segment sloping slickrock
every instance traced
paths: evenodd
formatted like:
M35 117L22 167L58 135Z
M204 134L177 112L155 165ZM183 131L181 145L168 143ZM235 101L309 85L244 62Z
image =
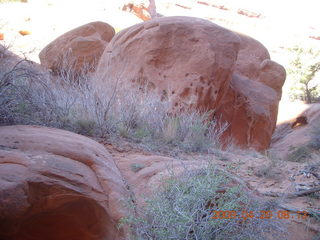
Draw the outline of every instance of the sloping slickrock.
M74 239L91 240L120 239L121 231L117 230L116 225L118 221L125 213L121 200L127 195L124 182L111 156L103 146L94 141L83 136L62 130L32 126L9 126L0 128L0 239L25 240L67 240Z
M89 71L93 72L106 46L115 34L113 27L106 23L100 22L92 22L72 30L64 34L53 41L49 44L40 52L39 57L42 65L54 72L61 72L70 69L76 72Z
M134 86L146 87L155 91L164 99L169 100L177 111L193 107L199 109L211 109L215 108L219 100L223 95L229 83L236 60L239 47L239 39L237 35L228 30L206 20L189 17L164 17L155 19L135 25L118 33L108 45L103 54L97 70L97 77L100 81L97 85L104 87L108 87L118 81L118 86L121 86L121 92Z
M313 160L319 160L319 155L312 153L320 150L320 138L319 134L320 114L320 104L311 104L305 111L301 113L296 115L295 117L291 114L292 119L279 125L276 130L273 137L272 142L271 149L275 156L279 158L291 161L301 161L301 162Z

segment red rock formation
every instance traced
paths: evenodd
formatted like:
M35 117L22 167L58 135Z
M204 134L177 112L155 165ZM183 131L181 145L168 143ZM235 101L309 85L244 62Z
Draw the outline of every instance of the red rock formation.
M239 34L241 40L240 49L235 69L235 74L230 84L230 89L217 109L216 114L222 121L230 122L230 126L224 135L227 144L230 140L239 146L253 148L257 150L263 150L269 147L272 135L275 129L276 125L278 109L278 104L281 98L282 89L286 76L285 70L282 66L271 60L268 51L261 43L254 39L245 35Z
M122 89L128 89L134 86L145 86L150 90L155 91L172 104L174 113L184 109L210 110L216 110L216 115L222 120L232 124L225 135L226 138L230 137L239 145L243 147L252 147L259 150L266 149L269 145L276 122L278 103L281 97L281 89L285 79L285 71L282 66L272 61L266 48L259 42L247 36L235 33L205 20L188 17L166 17L152 20L129 28L116 35L105 50L97 69L97 79L102 80L98 85L109 87L119 81Z
M146 21L156 17L157 16L156 9L155 0L132 0L122 6L122 10L134 13L136 16L144 21Z
M62 130L31 126L12 126L0 128L0 239L25 240L41 240L45 239L58 240L80 239L85 240L119 239L120 233L116 227L117 221L125 214L121 200L125 197L126 191L124 183L120 174L110 155L103 146L88 138Z
M115 33L115 31L109 24L101 22L92 22L72 30L64 34L53 41L40 52L39 57L42 65L49 69L53 70L54 73L70 69L76 72L89 71L94 71L97 63L107 44L111 40Z

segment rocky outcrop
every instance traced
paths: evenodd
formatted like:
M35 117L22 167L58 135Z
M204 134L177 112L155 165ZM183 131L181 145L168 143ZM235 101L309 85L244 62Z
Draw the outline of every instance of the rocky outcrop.
M94 71L97 63L107 44L115 34L115 30L109 24L101 22L92 22L72 30L64 34L53 41L49 44L40 52L39 57L42 65L56 73L72 70L77 73L92 71Z
M129 28L116 35L105 50L98 65L96 78L100 81L97 85L107 87L119 85L124 93L133 86L138 86L142 90L147 89L157 92L163 100L168 100L171 104L173 113L189 109L194 109L202 111L211 110L216 110L216 115L220 121L226 121L231 124L225 135L225 139L232 138L234 142L243 147L252 147L258 150L266 149L269 145L276 122L278 103L281 97L281 89L285 79L285 71L282 66L272 61L266 48L259 42L247 36L235 33L203 19L187 17L167 17L152 20Z
M123 210L122 200L126 197L126 188L121 176L111 156L103 146L92 140L82 136L62 130L31 126L12 126L0 128L0 239L19 239L30 240L45 239L60 240L81 239L85 240L120 239L121 232L116 227L118 220L127 213Z

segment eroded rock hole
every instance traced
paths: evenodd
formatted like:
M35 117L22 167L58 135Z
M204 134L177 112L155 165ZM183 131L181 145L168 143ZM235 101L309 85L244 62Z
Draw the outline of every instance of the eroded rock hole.
M75 240L95 240L114 239L113 231L110 227L112 223L104 209L93 200L84 198L80 196L70 201L69 196L65 194L65 197L53 200L49 198L45 200L36 203L32 208L32 213L27 214L18 220L12 221L4 239L9 240ZM58 204L59 206L53 207Z

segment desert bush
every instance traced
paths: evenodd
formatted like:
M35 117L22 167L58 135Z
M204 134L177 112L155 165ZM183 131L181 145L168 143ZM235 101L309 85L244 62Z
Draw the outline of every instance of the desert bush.
M118 94L115 98L112 110L112 114L117 120L116 133L122 136L137 142L147 145L150 150L159 150L163 145L176 147L184 151L207 151L211 148L219 147L219 141L222 134L227 127L227 124L218 125L216 120L212 118L212 112L207 112L201 113L197 111L190 111L173 115L170 111L170 102L161 100L159 95L143 90L133 89L120 96Z
M287 157L287 161L298 162L305 162L309 160L311 160L311 155L312 151L309 146L305 145L294 148L291 148L289 153Z
M188 170L179 176L172 174L155 192L152 197L146 199L146 204L142 208L131 204L132 210L130 217L122 219L122 224L129 224L131 231L131 239L137 239L141 240L145 239L164 240L171 239L180 240L199 239L203 240L220 239L267 239L267 237L276 237L276 239L285 239L284 229L280 222L274 219L263 219L256 216L261 216L261 211L271 211L273 206L272 204L260 202L252 197L237 184L232 184L232 179L214 167L210 166L199 170ZM233 219L228 219L215 215L214 211L235 211L237 217ZM252 213L256 217L245 219L246 213ZM244 214L242 219L242 210Z
M8 66L9 70L5 71L1 71L2 73L0 77L0 101L1 105L0 114L0 124L39 124L43 122L51 122L54 114L54 111L59 109L51 107L56 105L55 100L48 85L41 79L41 74L32 67L32 64L27 61L23 60L12 67ZM46 107L47 111L43 111Z
M182 113L177 119L177 132L175 140L176 144L181 148L186 151L198 151L202 152L212 148L220 148L220 139L223 133L227 128L228 124L219 125L217 120L212 118L213 112L210 111L203 113L196 111Z

